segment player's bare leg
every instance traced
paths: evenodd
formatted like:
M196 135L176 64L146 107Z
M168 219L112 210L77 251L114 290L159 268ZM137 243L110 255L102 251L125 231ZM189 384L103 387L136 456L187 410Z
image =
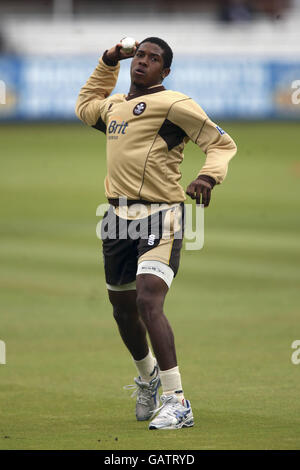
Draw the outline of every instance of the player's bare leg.
M149 274L142 274L137 276L136 284L137 288L137 306L144 323L147 329L157 361L161 370L167 370L177 366L177 362L173 332L168 320L163 311L164 300L168 291L168 286L162 279L155 275Z
M158 408L159 404L159 398L158 389L160 385L160 379L156 362L148 345L146 334L146 329L137 309L136 298L136 290L124 291L113 291L109 290L109 297L113 307L114 317L118 325L119 331L124 343L133 357L135 363L139 374L135 379L135 383L137 396L136 401L136 418L140 421L148 420L152 415L153 410Z
M149 349L146 337L146 329L138 312L136 302L136 290L120 291L114 291L108 290L109 298L113 308L113 314L118 326L119 331L123 341L133 357L136 361L142 360L148 353Z
M181 378L177 364L176 354L173 331L163 311L164 300L168 291L168 285L160 278L151 274L139 274L136 281L137 291L108 291L110 300L113 306L114 316L117 322L120 334L125 344L135 360L137 367L145 362L149 363L149 349L147 341L147 331L160 369L159 376L155 375L149 382L143 381L141 377L134 379L138 389L136 408L136 416L138 420L146 420L150 418L158 406L158 388L161 381L163 389L162 404L159 414L150 422L149 429L174 429L193 426L193 416L189 401L184 398L181 382Z
M164 280L155 275L149 274L139 274L136 281L137 293L137 306L144 323L146 327L151 341L152 347L157 359L160 370L160 378L163 390L163 394L161 397L162 405L159 409L159 414L149 423L149 429L178 429L184 427L190 427L194 425L193 415L190 402L184 398L181 381L181 377L177 363L174 337L172 329L163 311L164 300L168 291L168 287Z

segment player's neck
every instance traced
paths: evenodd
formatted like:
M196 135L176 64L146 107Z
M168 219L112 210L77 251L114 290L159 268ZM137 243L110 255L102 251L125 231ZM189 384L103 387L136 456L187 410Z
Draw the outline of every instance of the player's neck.
M134 84L136 83L131 83L130 89L128 95L131 95L143 93L147 93L147 89L148 90L152 88L161 86L161 83L158 83L154 85L152 85L148 87L141 86Z
M131 86L128 94L126 98L128 100L130 100L136 97L142 96L148 94L150 94L165 90L165 87L160 83L159 83L155 85L151 85L150 87L141 87L134 84L131 84Z

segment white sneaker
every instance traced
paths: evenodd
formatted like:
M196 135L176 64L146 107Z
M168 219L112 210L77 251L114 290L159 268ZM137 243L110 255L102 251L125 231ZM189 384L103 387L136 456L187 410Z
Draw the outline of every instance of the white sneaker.
M155 429L167 429L165 430L177 429L187 427L192 427L194 424L192 409L189 401L184 399L184 404L180 403L175 395L161 395L162 406L155 411L159 411L158 415L150 422L149 427L150 430Z
M134 379L136 385L128 385L123 388L127 389L134 388L132 396L137 395L136 402L136 419L139 421L143 421L148 420L152 417L154 412L158 409L159 405L159 394L158 390L161 384L159 374L158 368L156 365L155 370L156 376L150 382L143 382L140 377Z

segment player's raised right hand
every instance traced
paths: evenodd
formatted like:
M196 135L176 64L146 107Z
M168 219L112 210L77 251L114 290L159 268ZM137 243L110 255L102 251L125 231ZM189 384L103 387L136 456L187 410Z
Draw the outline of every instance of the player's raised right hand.
M110 61L115 62L133 57L139 44L136 40L136 44L131 52L128 53L123 50L121 42L120 42L106 52L106 56Z

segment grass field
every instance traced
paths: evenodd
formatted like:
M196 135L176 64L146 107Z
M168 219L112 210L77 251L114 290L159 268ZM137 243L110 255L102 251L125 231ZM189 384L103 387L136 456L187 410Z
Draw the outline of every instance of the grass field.
M1 149L1 217L0 272L1 300L0 339L6 342L7 364L0 366L0 449L142 449L159 450L232 449L300 449L300 402L299 398L300 366L291 362L292 342L300 337L299 306L299 159L299 123L220 123L235 139L239 148L238 154L232 161L224 184L214 189L210 207L205 212L205 245L201 251L183 251L180 270L167 298L165 311L173 327L185 393L192 403L195 420L195 428L176 431L149 432L146 423L135 422L134 401L122 386L132 383L137 371L118 334L106 294L100 242L96 236L96 206L104 201L105 141L101 134L82 125L2 125L0 129ZM191 181L202 164L203 156L194 145L188 144L182 169L184 187Z

